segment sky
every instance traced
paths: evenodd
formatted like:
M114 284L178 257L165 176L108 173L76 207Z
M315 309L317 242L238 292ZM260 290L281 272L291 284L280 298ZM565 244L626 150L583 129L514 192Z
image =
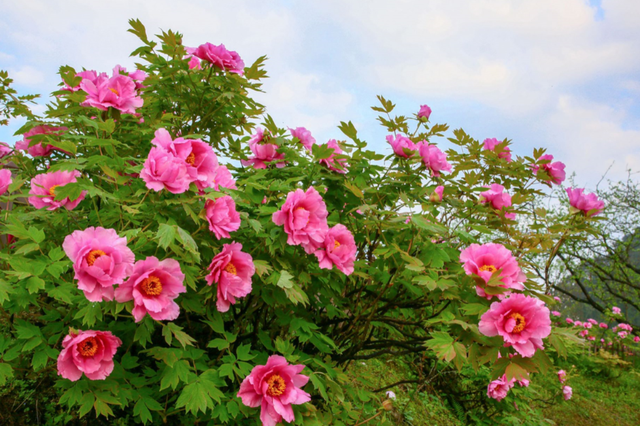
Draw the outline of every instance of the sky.
M431 122L448 123L452 129L462 128L475 139L511 138L514 154L531 155L534 147L545 147L556 159L564 162L578 185L593 189L605 173L608 179L625 179L628 169L640 172L640 1L630 0L393 0L254 1L182 0L114 0L98 2L74 0L0 0L0 69L8 70L19 92L47 95L57 88L59 65L109 72L117 63L134 69L130 52L140 45L136 37L127 32L129 18L140 18L150 35L169 29L182 33L187 47L209 42L237 51L248 65L263 54L269 57L266 68L270 76L257 98L281 127L307 127L321 144L330 138L345 139L337 127L341 121L353 121L363 139L379 152L390 153L385 131L376 121L376 113L370 109L379 94L396 103L398 115L411 115L425 103L432 108ZM16 122L0 130L0 140L12 143L20 138L12 136L21 123ZM448 147L446 139L431 141Z

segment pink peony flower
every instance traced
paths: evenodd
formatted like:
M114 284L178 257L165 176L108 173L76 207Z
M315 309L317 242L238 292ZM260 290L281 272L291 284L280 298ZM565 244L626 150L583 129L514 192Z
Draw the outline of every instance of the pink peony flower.
M236 51L230 51L225 48L224 43L217 46L207 42L194 49L187 49L187 52L200 59L206 61L219 68L236 74L243 75L245 64Z
M441 171L451 171L452 167L446 160L447 154L443 152L437 147L434 145L430 145L425 140L417 144L420 156L421 156L426 168L430 169L432 176L439 177Z
M507 289L525 290L523 284L526 280L526 276L521 270L516 259L512 255L510 251L500 244L490 243L484 245L472 244L461 252L460 259L467 275L478 277L477 281L476 291L479 296L491 299L495 295L487 294L486 287L494 273L498 272L497 279L501 282L497 286ZM500 300L510 292L508 291L497 296Z
M68 184L77 182L77 178L81 176L80 171L74 170L72 171L61 171L39 174L32 179L31 184L30 196L28 199L29 203L38 209L45 208L51 211L64 206L67 210L73 210L85 197L87 191L82 191L79 197L72 201L67 197L61 200L54 200L56 188L64 186Z
M584 324L580 321L576 320L574 323L574 327L580 327Z
M418 114L417 113L418 118L424 118L428 120L432 112L431 108L429 106L425 105L421 105Z
M586 323L583 323L583 325L586 329L590 329L592 328L592 324L588 322L584 322Z
M188 64L189 69L195 69L199 70L202 69L201 62L202 61L198 58L194 56L188 56L189 59Z
M585 329L585 330L580 331L579 335L582 337L584 337L588 336L589 331Z
M613 314L616 315L620 315L621 313L621 309L617 307L613 307L612 310Z
M134 114L136 109L142 106L144 102L136 90L136 83L130 76L116 73L110 78L105 74L98 75L97 80L83 79L79 87L88 94L85 100L80 106L95 107L101 110L107 111L109 107L116 109L126 114Z
M572 388L569 386L563 386L562 390L564 399L566 400L570 400L572 396Z
M24 134L21 141L16 142L15 149L25 151L33 157L44 156L49 156L53 150L57 150L63 152L67 152L48 144L45 146L42 145L43 142L39 142L31 146L30 145L32 136L41 135L60 136L68 129L65 127L57 127L45 125L41 125L33 128Z
M636 343L640 342L640 336L634 336L633 341Z
M4 195L8 189L9 185L13 182L12 179L12 175L10 170L8 169L1 169L0 172L0 195Z
M236 183L231 173L227 167L223 165L219 165L215 171L215 175L213 179L211 187L218 191L222 188L237 189Z
M150 142L156 146L160 147L174 156L184 161L189 179L194 182L199 190L213 186L218 166L218 162L217 157L211 146L198 139L184 139L179 137L174 140L166 129L162 128L155 131L155 138Z
M556 316L561 316L561 313L557 311L553 311L552 310L551 315Z
M247 166L253 165L254 168L259 169L264 169L268 167L266 163L275 162L276 168L282 168L285 166L284 157L284 153L278 153L279 146L268 142L271 138L270 134L261 128L257 128L256 134L251 137L249 141L249 147L254 155L255 156L246 160L241 160L242 165Z
M489 310L483 314L479 323L479 331L489 337L500 335L504 340L506 345L513 346L516 351L524 357L532 357L537 349L543 349L542 339L547 337L551 331L550 311L541 300L521 294L513 294L509 297L499 302L492 303Z
M281 209L273 214L272 219L276 225L284 225L284 229L288 236L287 244L291 245L301 245L305 249L306 253L310 254L323 245L325 240L325 236L328 231L327 218L328 214L326 206L321 196L314 187L309 187L305 193L301 188L288 193L287 198Z
M619 337L623 339L627 337L628 336L628 332L626 331L621 331L617 333Z
M267 364L254 367L250 374L243 381L237 396L241 399L243 404L249 407L256 407L261 406L260 418L263 426L274 426L283 420L292 423L295 419L292 404L299 405L310 401L310 395L301 389L308 381L310 377L300 374L305 367L304 365L290 365L283 356L273 355L268 358Z
M114 229L109 229L89 227L83 231L76 230L65 238L62 247L67 255L74 265L75 277L78 281L78 288L82 290L89 301L96 302L113 300L114 294L114 285L122 284L125 278L131 274L135 260L135 255L127 246L127 237L119 237Z
M433 202L441 202L443 199L444 186L440 185L435 188L434 192L430 195L430 201Z
M347 275L353 274L357 248L353 235L344 225L338 224L328 230L326 234L322 248L314 252L319 262L320 269L331 269L335 265L337 269Z
M601 323L600 322L599 327L604 329L608 329L608 325L605 323Z
M209 224L209 229L213 232L217 239L226 238L231 238L229 233L238 230L241 222L239 213L237 212L234 200L229 196L224 196L213 200L207 200L205 204L206 218Z
M570 206L574 208L577 211L581 211L588 217L600 214L604 208L604 201L598 199L596 194L592 193L588 194L584 194L584 188L577 189L567 188L566 189L569 199Z
M113 75L123 74L129 76L134 82L138 91L148 86L143 85L144 80L148 77L147 73L141 70L137 70L132 72L127 72L126 68L119 65L116 65L113 70Z
M192 181L192 175L190 175L187 163L164 149L159 147L152 147L140 173L140 177L145 181L147 188L152 189L157 192L163 189L175 194L183 193L188 190L189 185Z
M565 179L566 175L565 170L565 164L561 162L550 162L554 159L552 155L547 154L541 156L538 160L549 161L548 163L533 166L533 173L537 175L540 169L541 169L549 175L550 179L549 181L553 183L558 185L562 183Z
M206 277L207 284L211 286L214 282L218 284L216 305L219 312L227 312L231 304L236 304L236 298L244 297L250 293L252 289L252 277L255 272L252 256L249 254L241 251L242 247L240 243L234 242L230 244L224 244L222 251L213 258L209 268L210 272Z
M73 331L65 337L62 343L63 350L59 354L57 362L58 375L72 381L76 381L80 379L83 373L90 380L103 380L110 375L114 368L113 358L118 348L123 342L109 331L99 331L89 330L87 331Z
M566 372L563 370L559 370L557 374L559 379L560 383L564 383L566 379Z
M185 278L177 261L173 259L167 259L160 261L155 257L151 256L134 264L132 273L128 280L114 291L116 302L123 303L133 300L134 306L132 313L136 322L140 322L147 313L155 320L160 321L167 320L172 321L179 317L179 305L173 300L181 293L185 293L186 289L183 283Z
M489 190L481 193L480 196L480 203L486 203L491 204L494 209L499 210L504 210L504 209L512 206L511 196L508 193L504 192L504 186L497 184L492 184L489 186L484 186L490 189ZM505 213L506 218L514 220L516 215L513 213Z
M589 336L586 338L590 341L595 341L595 336Z
M497 149L497 145L504 143L499 141L495 138L486 138L483 143L484 143L483 150L496 151ZM505 159L507 162L511 162L512 160L510 149L509 147L505 147L497 153L499 158Z
M492 381L488 386L487 395L491 398L495 399L499 402L506 397L510 389L513 387L514 381L507 382L505 374L500 379Z
M13 152L13 148L12 148L7 144L3 142L0 142L0 159L1 159L9 155Z
M85 79L89 80L95 84L95 83L98 78L98 73L94 70L85 70L74 75L81 78L80 82L75 86L69 86L65 81L64 87L59 90L66 91L75 92L81 90L80 83ZM100 74L108 78L105 72Z
M568 324L572 324L575 322L570 318L566 318L567 325Z
M594 325L597 325L598 323L599 322L594 319L590 318L591 319L586 320L590 323Z
M561 302L561 299L559 297L555 296L553 297L555 301L560 302Z
M405 158L411 157L418 151L419 147L407 137L400 135L392 136L394 135L387 135L386 140L391 145L393 150L396 155Z
M333 153L328 158L319 160L319 163L322 164L331 170L342 174L347 173L346 167L348 166L346 158L342 158L338 159L334 158L335 155L341 155L344 153L335 139L331 139L326 143L326 147L333 148Z
M291 133L292 137L297 138L300 142L307 150L311 151L313 146L316 142L315 138L311 135L310 131L303 127L298 127L294 129L289 128Z
M619 325L618 323L618 328L631 332L633 329L633 327L629 324L624 323L620 323Z

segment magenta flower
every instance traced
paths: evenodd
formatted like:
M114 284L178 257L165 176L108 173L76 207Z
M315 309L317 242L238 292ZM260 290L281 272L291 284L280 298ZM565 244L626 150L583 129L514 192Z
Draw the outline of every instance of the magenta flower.
M432 112L432 110L429 106L425 105L421 105L418 114L417 113L418 118L422 118L429 119L430 116Z
M315 138L311 135L310 131L303 127L298 127L294 129L289 128L291 133L292 137L297 138L300 142L307 150L311 151L313 146L316 142Z
M88 94L85 101L81 103L82 106L93 107L106 111L110 107L114 108L126 114L134 114L136 109L142 106L144 102L142 98L138 96L136 88L136 83L130 76L114 73L113 77L109 77L105 74L100 74L95 81L88 79L83 79L79 87Z
M604 208L604 201L598 199L596 193L584 194L584 188L575 189L571 188L566 188L567 193L569 198L569 202L575 211L581 211L588 217L600 214Z
M75 92L81 89L80 84L83 80L87 79L95 84L98 78L98 73L94 70L86 70L76 74L76 77L81 77L81 81L75 86L71 87L65 81L65 84L61 91L66 91ZM101 76L109 77L105 73L101 73Z
M510 149L509 147L505 147L498 152L496 150L498 145L504 142L499 141L495 138L488 138L483 141L484 145L482 149L497 152L498 157L504 159L508 162L511 162L512 160Z
M422 158L424 165L431 171L431 175L435 177L439 177L441 171L451 171L452 167L446 160L447 154L443 152L437 147L434 145L430 145L427 141L423 141L417 144L419 151L419 153Z
M219 68L236 74L243 75L244 71L244 63L236 51L228 51L222 43L218 46L209 43L205 43L194 49L188 49L187 52L200 59L206 61Z
M607 324L603 322L599 324L599 327L604 329L608 329L608 324Z
M213 258L209 267L210 273L206 276L206 280L209 286L217 282L217 298L216 305L219 312L227 312L231 304L236 304L236 298L241 298L246 296L252 291L252 277L255 272L255 267L253 263L253 259L251 255L242 251L242 244L234 242L230 244L224 244L222 251Z
M47 210L55 210L63 206L68 210L72 210L85 198L87 191L82 191L79 197L75 200L71 200L67 197L61 200L54 200L56 188L64 186L68 184L77 182L77 177L81 176L80 171L74 170L72 171L59 171L40 174L34 177L31 182L31 189L29 193L31 195L28 199L29 203L38 209L47 208Z
M572 388L569 386L563 386L562 390L564 399L566 400L570 400L572 397Z
M440 185L435 188L434 192L430 195L430 201L433 202L441 202L443 199L444 186Z
M346 158L335 158L335 155L341 155L344 153L335 139L331 139L326 143L326 147L333 148L333 153L328 158L319 160L319 163L325 166L331 170L342 174L347 173L346 167L348 166Z
M12 175L10 170L8 169L3 169L1 170L0 171L0 195L4 195L8 189L9 185L13 182L12 179Z
M158 147L162 148L176 157L184 161L187 171L190 180L195 183L196 187L200 190L213 186L218 166L218 162L217 157L211 146L198 139L184 139L179 137L174 140L166 129L162 128L155 131L155 136L151 143Z
M256 407L261 406L260 418L263 426L275 426L284 419L287 422L293 422L295 418L291 404L299 405L310 401L310 395L301 388L307 384L309 377L299 373L306 367L302 365L290 365L284 357L277 355L273 355L268 358L267 364L254 367L250 374L243 381L237 396L241 399L243 404L249 407Z
M44 156L49 156L53 150L57 150L63 152L67 152L48 144L43 147L42 142L38 142L30 147L31 140L31 136L38 135L44 135L59 136L69 129L65 127L57 127L45 125L41 125L33 128L23 135L23 139L15 143L15 149L26 151L27 153L33 157Z
M561 299L559 297L555 296L554 295L553 299L558 302L561 302Z
M570 318L566 318L567 325L568 324L573 324L574 322L575 321Z
M114 368L113 358L118 348L123 342L109 331L99 331L90 330L82 331L72 332L64 338L62 345L63 349L58 356L57 364L58 374L64 378L72 381L76 381L80 379L83 373L90 380L103 380L110 375Z
M620 315L621 313L621 309L618 307L613 307L612 309L612 313L615 315Z
M254 155L255 156L246 160L241 160L242 165L247 166L253 165L254 168L259 169L263 169L267 168L267 163L276 161L276 168L282 168L285 166L284 157L284 153L278 153L278 145L267 142L271 140L271 135L263 130L262 128L257 128L256 133L249 139L249 147Z
M224 196L213 200L207 200L205 206L206 218L209 224L209 229L213 232L217 239L226 238L231 238L229 233L238 230L241 222L239 213L236 210L236 206L234 200L229 196Z
M211 187L218 191L222 188L237 189L235 181L228 168L223 165L221 165L216 168L214 177Z
M557 311L553 311L550 313L554 316L561 316L561 313Z
M565 164L561 162L550 162L554 159L552 155L547 154L540 157L539 160L548 161L548 163L533 166L533 173L537 175L540 169L541 169L549 175L550 179L549 181L553 183L558 185L562 183L565 179L566 175L565 170Z
M495 380L490 383L487 390L487 395L491 398L495 399L499 402L506 397L509 391L514 385L514 381L508 382L506 379L506 375L504 375L499 379Z
M560 383L564 383L566 380L566 373L564 370L560 370L557 372L558 378Z
M386 140L391 146L393 150L396 155L404 158L408 158L413 156L420 147L417 145L408 138L404 136L400 135L392 136L394 135L387 135Z
M127 237L119 237L114 229L109 229L89 227L83 231L76 230L65 238L62 247L67 255L74 265L75 277L78 281L78 288L83 291L88 300L93 302L110 301L114 298L114 285L122 284L125 278L131 274L135 260L135 255L127 246Z
M497 184L492 184L489 186L484 186L490 189L484 192L480 193L480 203L487 203L491 204L494 209L499 210L504 210L504 209L512 206L512 202L511 197L508 193L504 192L505 188L501 185ZM514 220L516 215L515 213L505 213L505 217L509 219Z
M175 194L183 193L188 190L189 185L192 181L192 175L190 175L187 163L164 149L159 147L152 147L141 171L140 176L146 183L147 188L152 189L157 192L163 189Z
M10 147L7 143L1 142L0 143L0 159L1 159L9 155L13 152L13 148Z
M281 209L273 214L272 219L276 225L284 225L284 229L288 236L287 244L292 245L302 245L308 255L323 245L328 228L327 221L328 212L322 197L315 188L309 187L305 193L301 188L288 193L287 198Z
M524 357L532 357L537 349L543 349L542 339L547 337L551 331L551 323L549 310L540 299L516 293L501 301L492 303L489 310L483 314L479 323L479 331L489 337L500 335L504 340L506 346L513 346L516 351Z
M634 336L633 341L636 343L640 342L640 336Z
M489 243L484 245L472 244L461 252L460 256L460 260L467 275L477 277L476 282L477 282L476 291L479 296L491 299L495 295L488 294L485 290L490 280L494 273L498 273L497 278L501 284L497 286L507 289L525 290L523 284L526 280L526 276L521 270L516 259L512 255L510 251L500 244ZM511 292L510 291L498 295L499 300Z
M141 70L136 70L132 72L127 72L126 68L119 65L116 65L113 70L113 75L123 74L129 76L134 82L136 86L136 90L140 90L146 87L143 83L149 75L147 73Z
M134 264L132 273L128 280L114 291L116 302L123 303L133 300L134 304L132 313L136 322L140 322L147 313L155 320L160 321L166 320L172 321L179 317L179 307L174 300L181 293L185 293L186 289L183 283L186 276L181 272L179 262L171 258L160 261L155 257L151 256Z
M347 275L353 274L357 248L353 235L344 225L338 224L328 230L321 248L314 252L319 262L320 269L331 269L335 265L337 269Z
M591 319L586 320L590 323L594 325L597 325L598 323L598 321L594 319L590 318Z

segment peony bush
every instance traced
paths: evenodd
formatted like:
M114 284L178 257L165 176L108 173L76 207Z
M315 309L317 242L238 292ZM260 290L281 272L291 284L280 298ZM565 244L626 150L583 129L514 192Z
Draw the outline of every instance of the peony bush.
M581 189L567 189L571 208L551 228L541 229L545 213L532 202L565 179L564 165L540 148L524 158L511 153L508 140L475 140L460 129L445 137L449 126L431 123L432 109L422 104L414 114L392 116L397 106L380 96L377 111L392 149L387 155L369 149L351 122L341 122L336 137L321 145L300 122L282 129L251 96L265 79L264 57L247 67L239 54L221 45L183 46L180 33L165 31L154 42L139 21L131 21L131 30L143 43L133 54L140 62L132 73L116 64L112 73L60 67L61 83L42 117L27 108L32 96L17 96L6 73L2 75L2 117L26 119L14 147L2 145L0 188L2 193L0 299L0 385L19 378L37 378L56 395L55 423L68 424L89 414L136 424L361 424L368 416L383 424L393 424L382 390L367 388L347 376L352 363L378 357L409 365L416 381L473 407L473 416L487 418L516 413L507 402L515 382L526 392L538 375L555 375L554 360L563 355L565 343L577 340L573 329L551 326L551 308L557 303L534 277L528 255L545 256L551 262L561 244L588 232L605 205ZM567 386L553 397L557 403L572 393Z

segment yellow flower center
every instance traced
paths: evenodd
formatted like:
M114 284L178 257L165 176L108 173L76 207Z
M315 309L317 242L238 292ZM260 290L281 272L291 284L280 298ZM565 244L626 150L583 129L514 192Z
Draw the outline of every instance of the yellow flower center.
M98 343L94 337L88 337L88 338L79 343L77 347L80 354L85 357L91 357L95 355L98 349Z
M162 284L159 278L155 276L151 275L143 280L140 286L141 292L148 296L156 296L162 293Z
M54 185L49 188L49 194L53 197L55 197L55 192L56 188L62 186L60 185Z
M336 240L334 240L334 250L335 250L342 245Z
M235 266L231 263L229 263L222 269L230 274L237 275L237 270Z
M482 271L490 271L492 274L497 271L497 268L493 265L484 265L479 268L481 272Z
M515 324L513 331L512 329L512 333L519 333L523 330L524 330L526 323L525 319L521 314L517 313L513 313L509 315L509 318L514 319L516 322L516 326Z
M119 96L119 92L114 88L109 88L109 90L113 92L115 94Z
M195 162L195 155L192 151L192 153L190 153L188 157L187 157L185 161L192 166L194 166Z
M86 257L87 264L92 267L98 257L106 255L105 251L99 250L92 250Z
M286 385L284 380L281 376L277 374L273 374L266 379L267 385L268 383L267 395L274 397L280 396L284 393L286 389Z

